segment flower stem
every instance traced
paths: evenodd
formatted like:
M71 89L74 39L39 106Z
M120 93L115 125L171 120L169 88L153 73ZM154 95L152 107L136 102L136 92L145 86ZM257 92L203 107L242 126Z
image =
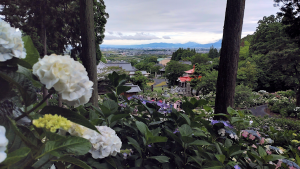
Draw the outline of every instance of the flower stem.
M25 112L20 116L15 119L15 121L17 121L25 117L25 116L29 116L29 114L35 110L45 102L53 93L51 92L45 97L44 97L42 101L34 107L27 112Z

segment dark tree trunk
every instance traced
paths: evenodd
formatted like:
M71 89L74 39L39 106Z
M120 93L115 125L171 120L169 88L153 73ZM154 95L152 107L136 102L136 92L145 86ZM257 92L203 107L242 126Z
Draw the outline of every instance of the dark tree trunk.
M80 18L81 32L82 52L81 54L82 62L87 71L90 80L94 83L93 88L93 93L91 98L89 102L98 107L98 85L97 80L96 59L96 52L95 43L94 22L93 1L91 0L80 0L80 11L81 13Z
M43 44L43 51L41 55L40 56L42 59L46 54L47 56L47 41L46 32L45 17L45 13L46 1L43 1L43 2L40 9L41 9L42 18L41 27L41 44ZM48 91L44 85L42 89L43 93L43 97L45 98L48 94ZM46 105L48 105L48 98L46 101Z
M215 113L227 113L227 107L233 107L234 103L234 97L235 91L238 62L240 47L240 43L243 21L245 5L245 0L227 0L227 4L225 18L222 44L218 74L216 95L215 106Z
M298 87L298 90L296 92L296 106L299 107L300 107L300 87Z

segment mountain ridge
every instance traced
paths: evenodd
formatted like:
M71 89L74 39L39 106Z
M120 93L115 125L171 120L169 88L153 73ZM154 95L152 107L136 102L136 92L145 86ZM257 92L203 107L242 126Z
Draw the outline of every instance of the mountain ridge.
M137 45L105 45L103 44L99 46L102 48L209 48L212 46L214 46L216 48L221 48L221 46L222 40L220 40L214 43L205 44L201 44L194 42L188 42L183 44L177 43L162 43L164 42L156 43L145 44Z

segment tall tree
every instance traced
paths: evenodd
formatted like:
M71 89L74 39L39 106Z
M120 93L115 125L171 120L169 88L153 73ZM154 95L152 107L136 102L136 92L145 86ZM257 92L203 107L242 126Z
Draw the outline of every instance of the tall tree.
M217 81L216 97L215 106L215 113L227 113L227 107L229 106L233 107L234 103L234 97L236 82L238 63L240 44L241 35L243 22L245 5L245 0L227 0L227 4L224 25L222 45L220 58L218 78Z
M93 2L90 0L80 0L80 11L81 13L80 18L81 34L82 50L81 54L82 62L86 69L90 80L94 83L93 86L93 92L89 102L93 104L94 106L98 106L98 84L97 77L96 58L95 42L94 23Z

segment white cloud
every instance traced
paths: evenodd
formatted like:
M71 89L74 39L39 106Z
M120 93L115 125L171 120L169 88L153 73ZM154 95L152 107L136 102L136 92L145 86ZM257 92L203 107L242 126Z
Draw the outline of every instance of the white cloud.
M170 36L163 36L163 39L171 39Z
M162 39L154 35L148 33L144 33L142 32L140 33L136 33L133 35L123 35L122 33L118 33L118 35L107 35L105 36L105 40L147 40L160 39Z
M226 0L172 0L118 0L110 0L105 1L106 9L110 16L106 25L106 30L112 32L122 32L122 36L117 34L112 36L105 35L104 44L122 43L114 40L121 40L123 44L133 43L160 42L178 43L191 41L198 42L209 42L214 41L217 36L220 40L222 37L226 6ZM252 34L256 29L258 20L259 20L266 16L279 12L279 7L273 7L273 0L246 0L242 37L251 32ZM145 32L146 35L133 34L136 32ZM171 39L163 38L168 35Z

